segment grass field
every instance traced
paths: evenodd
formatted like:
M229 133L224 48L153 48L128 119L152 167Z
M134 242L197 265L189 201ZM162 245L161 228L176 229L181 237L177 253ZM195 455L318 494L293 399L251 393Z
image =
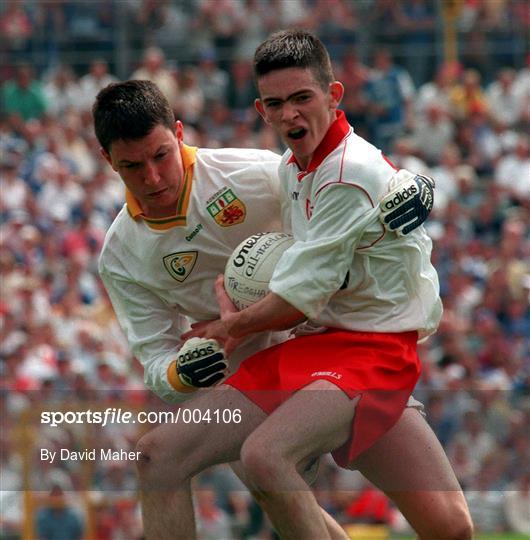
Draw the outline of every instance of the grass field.
M345 526L345 529L351 539L352 540L415 540L416 537L409 535L391 535L386 527L382 526L376 526L356 525L352 524L352 525ZM473 540L526 540L530 539L528 535L512 533L499 533L495 534L477 534Z
M528 540L529 536L528 535L512 533L500 533L496 534L478 534L475 536L475 540ZM415 540L415 537L411 536L391 536L389 540Z

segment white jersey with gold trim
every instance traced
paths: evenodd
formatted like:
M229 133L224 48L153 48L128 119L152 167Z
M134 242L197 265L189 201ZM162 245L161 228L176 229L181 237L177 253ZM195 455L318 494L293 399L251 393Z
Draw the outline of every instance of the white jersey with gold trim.
M168 383L166 372L181 345L180 335L189 328L189 321L216 319L219 314L213 286L216 277L223 272L228 257L239 243L255 232L280 230L281 221L277 169L281 157L269 151L243 149L194 149L184 146L182 152L185 171L184 189L178 205L178 213L172 219L148 220L143 217L136 201L128 193L127 202L108 231L99 262L99 272L133 353L143 363L145 384L166 401L180 401L192 395L179 393ZM285 339L285 333L265 333L249 339L230 357L230 370L234 371L243 359L259 350Z
M383 197L396 170L375 147L354 133L341 111L315 153L306 171L301 171L289 150L284 154L279 171L281 185L289 202L283 230L291 230L297 240L283 255L276 268L269 288L306 315L314 325L360 331L383 332L401 332L415 330L423 337L435 331L442 313L437 274L430 261L432 243L422 226L404 237L386 231L380 222L378 201Z

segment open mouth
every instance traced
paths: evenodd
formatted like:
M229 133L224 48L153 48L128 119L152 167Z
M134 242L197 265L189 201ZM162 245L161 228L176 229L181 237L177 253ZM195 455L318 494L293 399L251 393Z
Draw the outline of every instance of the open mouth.
M165 189L159 190L159 191L148 194L149 197L152 198L157 198L163 195L167 190L167 188L163 188Z
M307 131L305 128L298 128L291 130L286 134L289 138L294 140L298 140L302 138L306 135Z

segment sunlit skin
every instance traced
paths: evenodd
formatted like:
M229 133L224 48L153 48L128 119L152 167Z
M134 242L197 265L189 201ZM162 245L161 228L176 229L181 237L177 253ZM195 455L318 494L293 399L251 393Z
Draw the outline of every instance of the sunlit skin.
M149 134L142 139L132 140L119 139L113 142L108 152L101 148L101 153L114 170L119 174L129 191L137 200L142 208L145 216L153 218L162 218L175 215L177 202L183 187L184 169L180 151L183 141L183 127L179 120L175 125L174 132L161 125L155 126Z
M277 131L284 142L292 151L298 163L302 169L306 169L310 162L313 154L324 137L335 117L335 112L344 94L344 87L339 81L333 81L325 91L318 82L310 69L306 68L286 68L279 70L275 70L258 78L258 87L260 98L255 101L255 107L266 123L270 125Z

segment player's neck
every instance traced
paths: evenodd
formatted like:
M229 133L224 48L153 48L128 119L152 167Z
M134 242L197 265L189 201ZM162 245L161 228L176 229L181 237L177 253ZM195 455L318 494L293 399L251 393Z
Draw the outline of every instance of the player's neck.
M177 202L168 206L156 206L152 207L144 204L141 204L143 215L147 218L157 219L161 219L175 216L177 212Z

